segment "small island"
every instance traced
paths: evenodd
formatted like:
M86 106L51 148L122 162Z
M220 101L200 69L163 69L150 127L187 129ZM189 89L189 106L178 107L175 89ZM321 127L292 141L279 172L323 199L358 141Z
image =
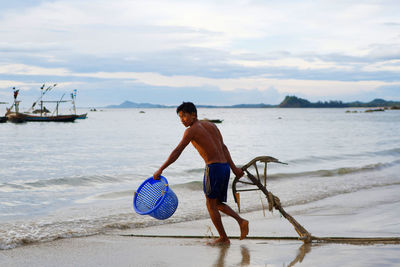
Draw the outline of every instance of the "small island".
M358 101L345 103L341 101L328 101L322 102L320 101L313 103L305 99L299 98L295 96L286 96L284 100L277 106L283 108L359 108L378 107L385 108L394 107L393 109L398 106L400 102L391 101L387 101L382 99L375 99L369 102L365 103Z

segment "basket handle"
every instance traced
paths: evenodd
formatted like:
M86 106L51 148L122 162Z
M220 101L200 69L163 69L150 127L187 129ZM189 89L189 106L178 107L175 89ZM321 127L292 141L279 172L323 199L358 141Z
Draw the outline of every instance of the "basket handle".
M165 188L168 187L168 184L164 184L163 187L161 196L162 195L163 196L166 192Z

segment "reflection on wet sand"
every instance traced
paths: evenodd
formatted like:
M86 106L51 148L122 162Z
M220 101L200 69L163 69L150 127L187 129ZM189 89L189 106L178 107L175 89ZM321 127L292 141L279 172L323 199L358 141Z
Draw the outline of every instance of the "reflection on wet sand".
M227 252L230 246L231 245L225 245L217 247L220 249L218 258L217 259L213 266L216 267L224 267L225 265L225 260Z
M298 263L303 261L307 253L311 252L311 247L312 245L308 243L304 243L299 247L298 252L295 257L290 263L288 266L289 267L295 266ZM219 254L213 266L216 267L223 267L225 266L227 253L230 247L231 246L228 245L224 246L219 246L218 248L219 250ZM240 246L241 256L241 261L237 264L234 265L236 266L250 266L250 252L246 245L242 245Z
M241 251L242 259L240 265L241 266L249 266L250 262L250 255L249 250L246 246L242 245L241 247Z
M225 265L227 253L230 247L229 245L224 245L226 246L219 246L218 248L220 249L218 258L217 259L213 266L216 267L224 267ZM241 257L242 255L241 262L238 264L234 266L249 266L250 264L250 256L249 249L245 246L243 245L240 247L241 251Z
M298 253L296 257L288 266L289 267L293 266L297 263L300 262L300 264L303 260L306 254L311 251L311 244L309 243L305 243L300 246Z

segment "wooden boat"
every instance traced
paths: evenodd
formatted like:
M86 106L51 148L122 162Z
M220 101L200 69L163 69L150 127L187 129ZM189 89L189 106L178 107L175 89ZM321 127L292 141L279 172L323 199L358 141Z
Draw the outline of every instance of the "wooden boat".
M0 123L4 123L7 122L7 117L5 116L0 116ZM7 102L0 102L0 104L7 104Z
M14 101L11 107L6 110L5 117L6 117L8 121L16 123L21 123L25 121L24 118L26 117L21 113L19 113L19 105L20 101L17 100L17 98L19 90L15 90L15 87L14 90ZM15 111L12 111L13 107Z
M78 115L70 114L72 115L52 115L48 116L44 115L38 116L40 115L33 115L25 113L13 112L7 112L6 115L7 120L11 122L18 123L26 122L30 121L53 122L71 122L75 121L76 118L77 120Z
M75 114L61 115L58 114L58 110L59 104L65 102L69 102L61 99L57 101L43 101L42 99L45 93L49 91L57 85L56 85L50 86L43 91L44 85L41 88L42 92L40 98L34 102L30 110L33 113L27 112L19 112L19 105L20 101L17 100L18 92L20 90L14 90L14 102L12 106L7 109L6 116L10 122L19 123L31 121L50 122L72 122L80 116ZM43 103L56 103L56 107L55 111L51 115L47 112L48 110L44 107ZM40 100L40 109L36 110L33 110L35 106ZM11 110L14 109L14 111Z
M201 120L204 121L208 121L214 123L222 123L223 121L224 120L216 119L209 119L205 118Z
M75 115L78 117L75 119L86 119L87 117L87 113L83 113L85 114Z
M78 115L71 114L69 115L63 115L45 116L37 116L26 114L22 114L25 115L25 121L35 121L54 122L71 122L76 121L74 120L78 118Z
M25 122L25 118L24 114L20 113L7 111L7 113L5 114L8 121L15 123L20 123Z

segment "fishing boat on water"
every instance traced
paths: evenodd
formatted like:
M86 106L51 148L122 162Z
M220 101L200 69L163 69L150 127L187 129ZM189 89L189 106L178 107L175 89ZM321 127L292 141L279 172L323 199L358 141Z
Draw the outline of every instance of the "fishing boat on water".
M63 100L64 94L60 100L54 101L44 101L43 97L45 94L56 86L56 84L52 85L44 89L45 85L41 86L41 95L38 100L34 102L32 106L28 112L23 112L23 113L19 111L19 105L21 101L17 100L18 95L19 91L14 88L14 101L11 107L7 109L6 115L7 119L11 122L18 123L30 121L55 122L72 122L80 116L75 114L59 115L59 103L69 102L67 100ZM46 103L56 103L56 107L52 114L48 109L43 105ZM35 110L36 103L40 103L40 108Z
M87 117L87 113L85 113L83 114L77 115L77 118L75 119L86 119Z
M81 114L78 115L76 112L76 107L75 103L77 90L75 88L72 94L71 92L71 96L73 108L74 114L77 115L76 119L86 119L87 117L87 113Z
M211 119L205 118L200 120L205 121L206 121L214 123L221 123L224 121L220 119Z
M47 115L47 113L43 113L39 115L33 115L26 113L20 113L18 110L18 106L20 101L17 101L14 106L15 107L17 111L11 111L11 109L7 111L6 116L7 120L11 122L18 123L26 122L31 121L55 122L73 122L78 116L73 114L65 115Z
M0 123L8 122L7 121L7 117L5 116L0 116ZM7 104L7 102L0 102L0 104Z

